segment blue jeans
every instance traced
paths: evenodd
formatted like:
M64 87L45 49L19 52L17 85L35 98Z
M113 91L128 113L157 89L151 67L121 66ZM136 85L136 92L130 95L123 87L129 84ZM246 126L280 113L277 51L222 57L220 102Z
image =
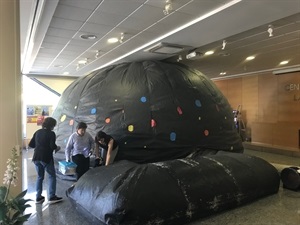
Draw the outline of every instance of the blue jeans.
M52 160L51 162L47 164L47 163L40 161L34 161L34 162L38 177L37 176L36 189L36 198L40 198L42 193L43 187L43 183L45 172L45 170L48 174L48 179L49 183L48 188L48 198L51 198L55 196L56 190L56 173L54 165L54 161Z

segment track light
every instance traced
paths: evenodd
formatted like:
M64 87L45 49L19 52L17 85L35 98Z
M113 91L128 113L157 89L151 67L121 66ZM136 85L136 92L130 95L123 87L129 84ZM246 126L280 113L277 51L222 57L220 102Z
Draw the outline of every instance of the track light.
M126 34L122 33L121 34L119 39L119 43L123 43L124 35Z
M226 40L223 40L222 46L222 50L224 50L226 46L227 43Z
M170 14L170 13L173 9L171 0L166 0L166 4L163 11L164 15L166 15Z
M177 59L177 62L180 62L182 60L182 56L180 54Z
M96 55L95 53L95 57L97 60L100 56L100 50L97 50Z
M273 27L274 26L270 25L269 24L267 32L269 33L269 37L272 37L273 35Z

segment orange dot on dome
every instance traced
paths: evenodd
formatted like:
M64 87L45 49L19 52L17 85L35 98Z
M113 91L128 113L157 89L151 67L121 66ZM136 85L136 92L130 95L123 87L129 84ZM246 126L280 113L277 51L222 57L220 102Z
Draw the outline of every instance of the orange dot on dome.
M110 118L106 118L105 121L106 123L110 123L111 119L110 121Z

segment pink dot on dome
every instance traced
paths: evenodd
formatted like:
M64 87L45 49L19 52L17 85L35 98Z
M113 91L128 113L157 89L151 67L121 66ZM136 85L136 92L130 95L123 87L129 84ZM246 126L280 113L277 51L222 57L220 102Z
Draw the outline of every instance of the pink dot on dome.
M181 115L183 114L182 110L178 105L177 110L178 114Z
M209 135L209 131L208 130L204 130L204 135L207 136Z

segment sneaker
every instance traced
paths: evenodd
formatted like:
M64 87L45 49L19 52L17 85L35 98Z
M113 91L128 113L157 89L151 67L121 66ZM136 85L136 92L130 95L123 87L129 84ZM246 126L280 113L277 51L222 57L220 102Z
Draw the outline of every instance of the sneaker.
M45 201L45 197L43 196L40 197L36 199L36 204L41 204Z
M55 196L53 198L52 196L49 200L49 204L52 204L60 202L64 199L63 198Z

